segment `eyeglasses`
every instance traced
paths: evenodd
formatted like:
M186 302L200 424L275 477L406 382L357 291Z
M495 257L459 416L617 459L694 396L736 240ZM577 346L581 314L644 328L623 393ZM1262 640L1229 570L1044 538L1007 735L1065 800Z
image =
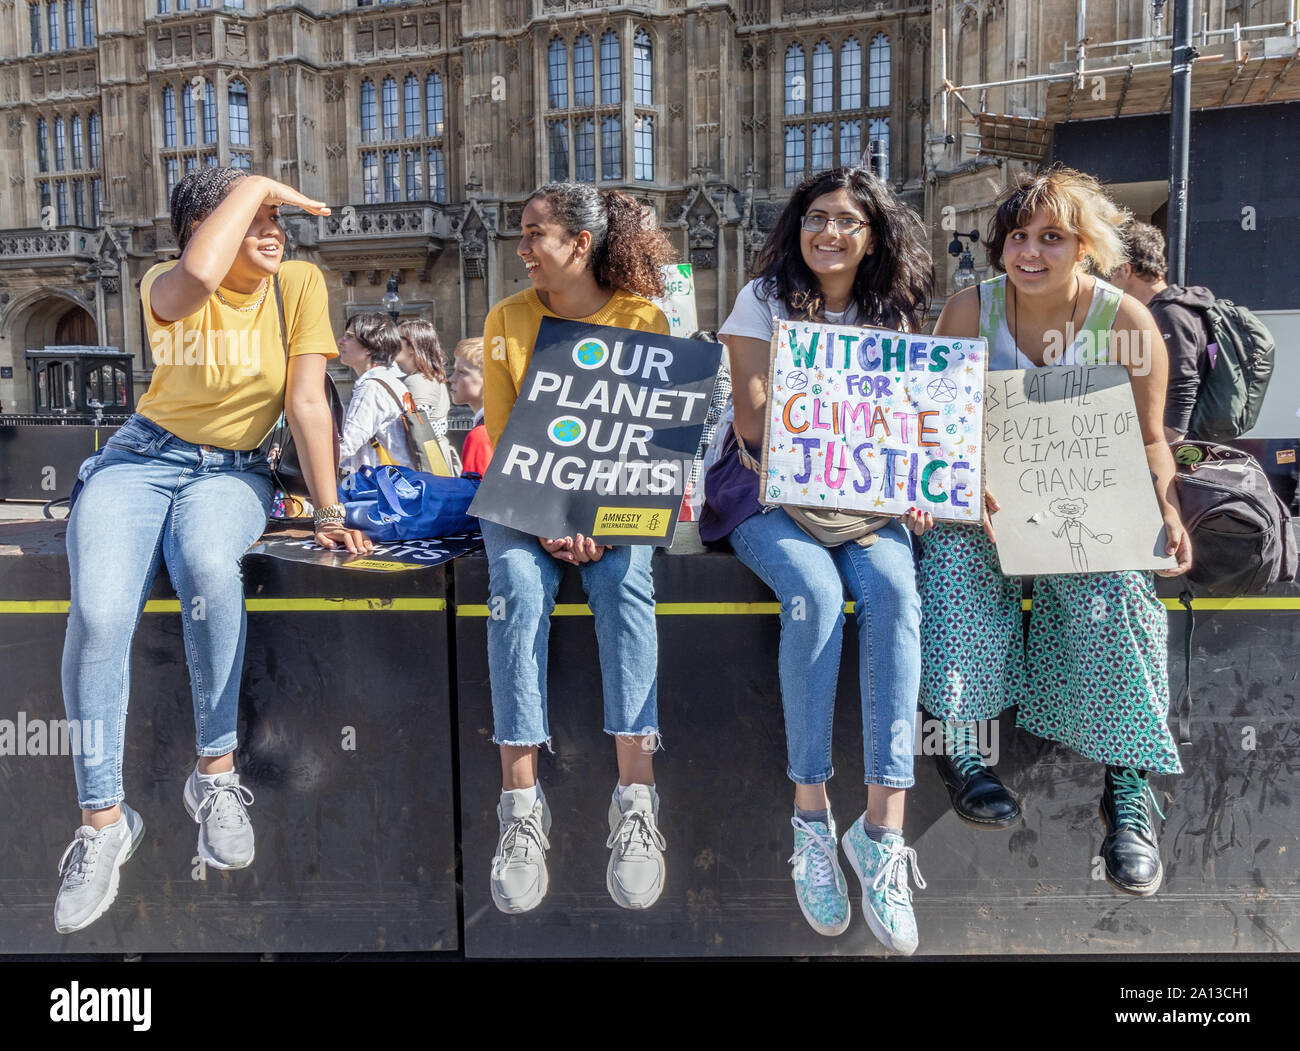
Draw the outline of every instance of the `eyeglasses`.
M801 220L801 227L804 231L816 233L824 231L829 223L839 233L846 235L854 235L870 225L869 221L848 217L840 217L832 219L824 215L805 215Z

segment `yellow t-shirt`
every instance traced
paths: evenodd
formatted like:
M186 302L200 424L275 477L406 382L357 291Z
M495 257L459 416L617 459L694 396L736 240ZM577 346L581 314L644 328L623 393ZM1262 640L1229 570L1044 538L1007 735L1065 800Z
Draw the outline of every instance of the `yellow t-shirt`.
M530 287L499 302L491 309L484 323L484 419L489 439L494 447L498 444L525 377L543 317L560 317L542 305L535 289ZM649 300L623 290L617 290L603 309L587 317L567 320L670 335L670 325L661 309Z
M265 297L254 311L235 309L256 303L261 293L241 294L222 288L219 293L232 305L223 304L214 293L195 314L169 324L157 318L150 307L150 293L155 279L175 264L175 260L154 265L140 283L144 317L154 368L151 385L136 407L141 414L189 443L246 451L256 448L271 430L284 408L287 366L273 287L267 286ZM330 324L326 286L319 268L305 261L285 261L279 272L292 355L319 354L332 359L338 352Z

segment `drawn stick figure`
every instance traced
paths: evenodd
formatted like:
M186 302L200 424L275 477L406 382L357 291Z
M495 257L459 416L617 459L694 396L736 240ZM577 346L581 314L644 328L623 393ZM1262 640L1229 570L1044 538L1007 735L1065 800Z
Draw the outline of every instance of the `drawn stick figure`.
M1113 536L1108 533L1095 533L1081 521L1087 510L1086 500L1079 498L1058 498L1049 505L1049 511L1063 519L1061 526L1052 534L1059 539L1064 533L1069 543L1073 567L1076 571L1087 572L1089 568L1083 541L1083 533L1102 544L1108 544Z

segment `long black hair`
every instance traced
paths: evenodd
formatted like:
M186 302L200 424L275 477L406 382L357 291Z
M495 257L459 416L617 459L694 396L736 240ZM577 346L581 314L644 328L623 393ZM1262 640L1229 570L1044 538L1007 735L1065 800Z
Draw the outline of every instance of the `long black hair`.
M228 194L234 183L245 177L248 173L236 168L200 167L184 176L175 186L170 197L170 214L172 230L179 248L183 250L191 238L195 222L201 222L208 217Z
M810 174L799 183L759 254L756 266L759 292L765 298L779 298L793 316L810 320L824 320L825 303L819 281L804 260L801 248L801 221L809 205L822 195L844 188L862 209L874 236L874 249L860 261L850 295L860 322L896 327L904 320L913 331L919 331L933 293L934 281L932 257L927 246L927 232L920 218L893 194L887 185L864 167L841 167Z

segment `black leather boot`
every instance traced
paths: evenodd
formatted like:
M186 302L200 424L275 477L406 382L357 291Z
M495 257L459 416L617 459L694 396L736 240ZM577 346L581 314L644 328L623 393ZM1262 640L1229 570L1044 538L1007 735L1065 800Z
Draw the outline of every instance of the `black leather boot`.
M1153 828L1147 806L1148 795L1155 806L1155 798L1149 787L1146 772L1132 767L1106 766L1105 788L1100 805L1100 814L1106 833L1101 849L1107 881L1118 890L1140 896L1154 895L1162 883L1163 875L1156 834Z
M990 767L986 765L976 746L974 723L968 722L947 722L945 726L945 751L937 759L937 768L948 791L954 812L964 821L980 829L991 830L1005 829L1019 822L1022 816L1021 807Z

